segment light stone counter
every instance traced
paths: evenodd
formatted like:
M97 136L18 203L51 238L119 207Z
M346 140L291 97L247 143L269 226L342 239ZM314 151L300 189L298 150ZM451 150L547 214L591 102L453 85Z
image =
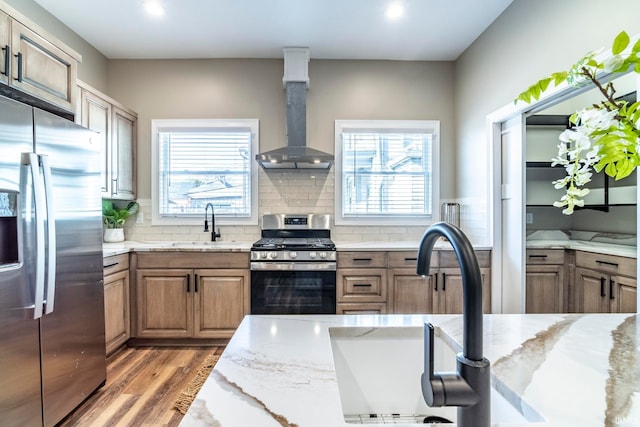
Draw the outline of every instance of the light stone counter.
M528 240L526 243L526 249L542 248L547 249L570 249L603 254L633 258L637 258L637 250L636 246L623 245L610 243L576 240Z
M125 241L117 243L103 243L103 255L104 257L131 252L148 252L163 251L186 252L249 252L253 242L221 241L214 242L200 241L174 242L147 242Z
M640 329L635 314L559 314L555 315L484 315L484 354L491 362L492 382L509 401L523 409L532 408L545 420L534 423L508 424L512 426L640 426L640 356L636 340ZM354 426L344 421L330 339L330 328L351 327L365 328L363 334L375 334L385 327L422 328L425 320L431 320L437 327L437 334L458 351L462 341L461 316L384 315L330 316L247 316L235 334L180 425L184 427L208 426L225 427L253 427L286 426L313 427ZM397 369L400 362L389 358L386 369ZM406 426L419 424L399 423Z
M339 251L408 251L417 250L419 247L420 241L367 241L365 242L336 242L336 249ZM440 239L434 246L435 249L446 250L452 250L452 246L447 241ZM474 249L479 250L491 250L491 247L486 245L473 245Z

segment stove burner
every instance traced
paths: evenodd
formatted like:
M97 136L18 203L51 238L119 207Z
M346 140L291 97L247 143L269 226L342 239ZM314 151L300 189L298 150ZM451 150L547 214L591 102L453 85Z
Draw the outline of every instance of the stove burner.
M263 238L253 244L253 249L269 249L273 250L278 249L317 249L332 250L335 248L335 244L328 238Z

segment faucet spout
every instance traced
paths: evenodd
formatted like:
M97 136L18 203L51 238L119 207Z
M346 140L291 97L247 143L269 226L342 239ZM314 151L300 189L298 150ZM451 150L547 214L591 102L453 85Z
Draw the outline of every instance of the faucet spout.
M483 289L479 264L471 243L459 228L448 223L440 222L429 227L423 236L419 249L417 264L417 274L424 276L429 272L433 247L439 237L445 237L451 243L461 269L463 293L463 351L457 357L457 373L434 373L434 328L430 323L425 326L425 359L424 363L425 371L422 376L422 389L425 400L429 406L458 406L458 425L462 427L488 427L490 423L490 363L483 355L482 293Z
M207 215L209 208L211 208L211 221L212 225L211 234L211 242L215 242L217 238L221 237L220 231L216 232L215 225L215 217L214 208L212 203L207 203L205 210L204 232L208 232L209 230Z

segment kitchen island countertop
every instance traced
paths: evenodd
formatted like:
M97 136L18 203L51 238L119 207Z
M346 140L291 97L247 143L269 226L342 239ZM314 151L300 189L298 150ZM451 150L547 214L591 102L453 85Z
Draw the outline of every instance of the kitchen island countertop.
M271 426L328 427L354 425L344 422L330 340L330 328L357 327L375 332L378 328L407 327L421 328L427 319L435 324L441 337L457 351L462 341L461 315L446 315L273 316L246 316L181 423L181 427L210 426L232 427ZM530 424L536 426L640 426L640 375L640 359L637 346L638 322L635 314L557 314L553 315L484 315L484 354L491 362L492 382L500 384L509 401L523 408L533 408L545 421ZM389 360L388 367L393 370L393 360Z

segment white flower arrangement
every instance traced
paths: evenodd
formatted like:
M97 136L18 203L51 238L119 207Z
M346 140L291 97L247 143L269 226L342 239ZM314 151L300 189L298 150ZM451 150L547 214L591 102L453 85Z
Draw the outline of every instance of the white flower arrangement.
M552 161L552 166L564 166L567 176L552 183L556 189L566 188L566 193L553 206L564 208L562 212L567 215L573 214L575 207L584 207L584 197L589 193L589 189L584 187L591 179L593 172L599 173L604 170L607 175L618 180L629 176L640 163L639 149L640 139L640 102L629 103L615 98L615 88L611 82L604 85L597 79L597 74L602 71L621 74L633 69L636 73L640 73L640 40L629 49L630 39L624 30L615 38L611 51L612 55L602 62L597 62L595 52L587 54L572 66L569 71L553 73L550 77L540 80L518 96L516 102L520 100L528 103L539 98L542 93L552 84L556 86L565 81L571 86L582 86L592 82L604 97L602 101L575 113L570 118L571 128L564 131L559 137L558 154Z

